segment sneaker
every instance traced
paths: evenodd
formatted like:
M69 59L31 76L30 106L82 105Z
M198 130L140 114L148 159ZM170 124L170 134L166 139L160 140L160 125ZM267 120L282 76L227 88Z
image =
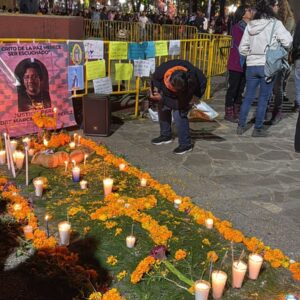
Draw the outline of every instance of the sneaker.
M252 137L266 137L268 136L268 132L264 129L263 128L257 129L255 127L252 133Z
M246 130L246 128L241 126L238 126L236 131L237 135L242 135Z
M151 142L152 144L157 145L168 144L172 142L172 138L171 137L159 136L159 137L152 139Z
M282 114L281 112L277 112L272 118L271 120L272 124L270 125L276 125L278 123L282 120Z
M183 146L179 145L178 147L173 150L174 155L175 154L180 154L178 155L184 154L188 152L192 151L193 147L193 145L185 146Z

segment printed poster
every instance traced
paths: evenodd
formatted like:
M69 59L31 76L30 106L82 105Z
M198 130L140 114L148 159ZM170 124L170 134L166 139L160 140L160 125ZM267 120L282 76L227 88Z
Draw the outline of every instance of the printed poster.
M67 42L69 49L69 65L83 65L85 61L85 54L83 42L79 41L69 40Z
M82 65L77 65L79 66L69 66L68 69L68 90L70 91L83 90L84 88L84 70Z
M32 115L37 111L42 111L45 115L54 116L53 108L57 108L57 127L66 127L75 125L75 123L72 100L68 91L68 47L66 43L8 43L0 45L0 132L3 133L7 128L11 136L20 136L25 134L37 132L39 128L32 122Z

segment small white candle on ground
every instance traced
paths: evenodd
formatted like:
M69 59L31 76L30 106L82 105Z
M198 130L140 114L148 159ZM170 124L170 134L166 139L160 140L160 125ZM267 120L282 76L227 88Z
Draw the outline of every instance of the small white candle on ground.
M208 217L205 221L205 225L207 229L212 229L213 227L213 219L209 218Z
M131 235L129 236L127 236L126 239L126 246L129 248L133 248L135 245L136 240L135 236Z
M177 210L178 209L182 202L182 200L180 199L175 199L174 202L174 206Z
M68 164L69 162L68 161L64 161L65 167L65 172L67 172L68 168Z
M47 235L48 239L50 235L49 226L49 221L50 217L47 213L45 216L46 228Z
M145 178L141 178L140 183L140 184L142 187L146 187L147 185L147 179Z
M30 238L33 232L33 227L31 225L27 225L23 227L23 229L24 235L26 239Z
M208 298L209 293L210 289L210 283L207 281L203 280L199 280L195 282L195 300L207 300Z
M58 223L59 237L60 241L60 245L63 245L68 246L70 242L70 238L71 224L69 222L65 221Z
M79 182L80 180L80 168L76 166L74 168L73 166L72 173L72 178L74 182Z
M70 149L75 149L76 144L74 143L76 142L70 142L69 145Z
M12 154L15 150L16 152L17 145L17 141L15 140L11 140L10 143L10 147Z
M247 269L247 264L240 260L238 261L234 261L232 265L232 287L235 288L241 288Z
M85 154L84 157L84 167L86 164L86 160L88 156L88 154Z
M35 194L37 197L41 197L43 192L43 181L39 179L40 180L34 180L33 183L35 187Z
M1 150L0 153L0 165L4 165L6 162L6 151L5 150Z
M79 145L81 140L81 136L79 135L78 134L77 143Z
M218 270L212 272L212 284L213 298L215 299L219 299L222 297L225 286L227 279L227 275L225 272Z
M81 180L80 183L80 188L82 189L86 189L87 187L87 181L85 180Z
M78 142L77 141L77 138L78 134L76 133L74 133L73 136L74 143Z
M44 146L48 147L48 143L49 143L47 139L44 138L43 142Z
M111 193L112 191L113 183L113 179L109 178L106 178L104 179L103 180L104 194L105 196Z
M28 152L29 156L33 156L35 152L35 149L31 148L28 150Z
M119 169L120 171L124 171L126 166L124 163L120 163L122 164L119 164Z
M19 151L15 151L14 154L16 166L17 169L22 169L24 161L25 154L23 152Z
M252 253L254 254L252 254L249 255L248 265L249 267L249 278L253 280L255 280L257 279L263 262L263 258L261 255Z
M16 212L17 211L21 210L22 207L21 204L15 203L17 204L14 204L13 208Z

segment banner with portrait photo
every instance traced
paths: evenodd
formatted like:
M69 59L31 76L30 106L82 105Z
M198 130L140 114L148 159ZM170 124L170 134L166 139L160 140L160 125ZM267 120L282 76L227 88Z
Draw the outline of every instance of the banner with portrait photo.
M32 116L37 110L49 116L53 116L53 107L57 108L57 128L72 126L76 124L75 122L73 109L72 100L68 91L68 47L66 43L9 43L0 45L0 131L2 134L7 128L11 136L20 136L25 134L37 132L38 129L32 120Z

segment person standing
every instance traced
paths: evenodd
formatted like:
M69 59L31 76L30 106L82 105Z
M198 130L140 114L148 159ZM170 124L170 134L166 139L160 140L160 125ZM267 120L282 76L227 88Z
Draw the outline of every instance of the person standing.
M189 128L188 112L190 107L190 102L194 96L201 98L205 91L207 81L202 71L194 66L190 62L183 60L170 60L160 65L155 71L152 77L153 92L151 90L150 98L154 101L158 101L158 112L160 127L160 136L151 140L152 144L157 145L167 144L172 142L172 133L171 129L172 115L174 119L178 135L179 145L173 152L175 154L183 154L192 151L193 147L190 135Z
M231 34L232 36L232 45L228 61L227 67L229 75L228 82L228 87L225 100L225 114L224 119L231 122L236 123L238 122L239 113L242 100L242 94L244 90L245 86L245 63L241 61L241 59L238 48L248 22L252 19L252 12L250 6L239 6L236 11L234 18L234 23Z
M285 28L281 21L276 19L276 14L278 11L278 0L259 0L256 6L256 12L253 20L249 22L242 39L239 48L240 55L246 56L246 62L247 66L246 73L246 92L244 101L241 108L237 130L237 134L239 135L243 134L246 130L247 117L256 94L256 91L259 86L258 106L256 113L255 124L252 136L255 137L264 137L269 135L263 127L264 118L268 102L271 96L274 80L266 81L265 77L264 68L266 61L266 50L269 43L271 48L279 44L288 49L292 43L292 36Z

